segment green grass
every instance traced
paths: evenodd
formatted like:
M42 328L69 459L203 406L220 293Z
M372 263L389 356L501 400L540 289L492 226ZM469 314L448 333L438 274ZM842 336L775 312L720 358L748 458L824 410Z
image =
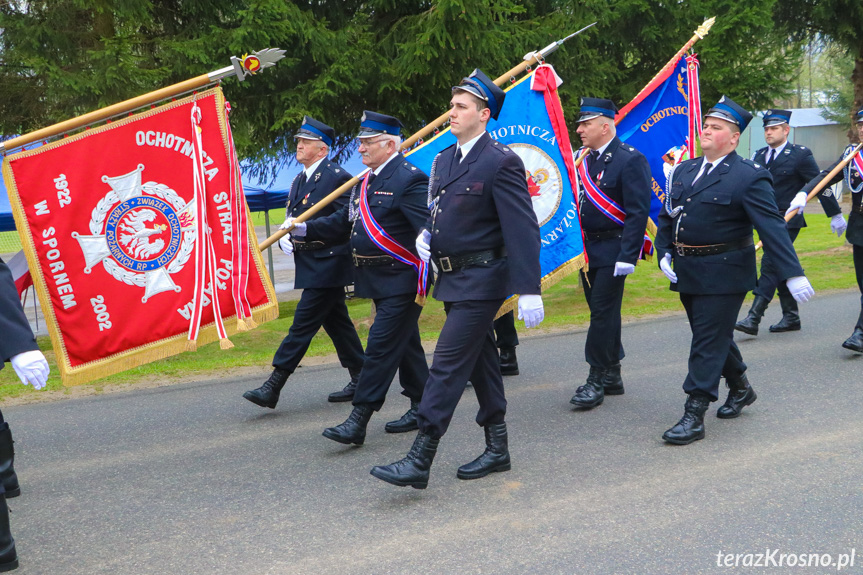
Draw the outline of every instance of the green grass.
M233 368L252 366L269 366L276 348L289 329L297 301L280 302L280 317L253 330L232 336L233 350L221 351L216 342L202 347L196 352L185 353L136 368L86 385L98 392L106 387L146 381L168 380L191 376L203 378L222 376ZM802 264L816 291L843 289L857 289L850 246L830 233L826 219L812 216L809 227L802 231L795 245ZM677 294L668 290L668 282L658 269L655 262L641 262L635 274L627 280L623 306L624 320L682 311ZM584 327L589 319L589 312L579 285L578 274L571 274L548 290L543 297L547 318L537 332ZM436 339L445 318L442 303L430 299L420 319L420 331L424 341L431 342ZM348 302L349 312L365 345L371 320L371 304L369 300L354 299ZM10 365L0 373L0 398L37 394L28 386L20 385ZM47 389L62 390L49 338L39 338L39 344L51 364L52 373ZM313 339L307 357L328 355L335 353L331 342L323 331ZM271 213L271 225L282 220L284 216ZM522 326L520 336L528 335Z

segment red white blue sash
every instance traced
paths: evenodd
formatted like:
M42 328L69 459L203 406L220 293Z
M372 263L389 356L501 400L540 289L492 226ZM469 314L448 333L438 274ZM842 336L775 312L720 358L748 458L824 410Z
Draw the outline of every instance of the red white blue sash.
M623 227L626 216L625 210L618 204L604 193L596 184L591 177L585 166L585 162L581 162L576 169L578 179L586 197L598 210L615 223ZM653 255L653 243L646 232L644 235L644 243L639 258L642 259L649 255Z
M359 202L361 220L367 235L378 248L395 259L411 266L416 270L418 275L417 296L417 303L421 305L425 303L427 292L428 264L389 236L373 217L368 203L367 188L372 171L370 170L362 181Z
M858 152L853 158L851 162L856 169L859 178L863 181L863 158L861 158L861 154ZM853 192L858 193L861 191L861 187L859 185L855 191L851 185L851 179L849 174L848 182L849 188L851 188Z

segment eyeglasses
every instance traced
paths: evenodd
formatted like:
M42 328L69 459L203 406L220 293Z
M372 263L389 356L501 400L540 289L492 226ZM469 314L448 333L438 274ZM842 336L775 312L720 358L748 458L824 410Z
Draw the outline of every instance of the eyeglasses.
M361 138L360 141L361 145L363 145L367 147L373 144L374 144L387 141L383 138L379 138L375 140L371 138Z

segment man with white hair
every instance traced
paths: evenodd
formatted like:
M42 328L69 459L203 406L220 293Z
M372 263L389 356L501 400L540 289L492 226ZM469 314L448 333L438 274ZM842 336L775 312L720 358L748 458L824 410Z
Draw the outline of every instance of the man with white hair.
M341 424L325 430L322 435L339 443L360 445L364 443L368 423L373 413L381 409L396 371L405 396L410 400L411 408L398 420L387 424L384 429L391 434L417 430L416 411L429 373L417 323L422 307L417 300L424 298L427 272L416 253L414 240L428 217L427 196L428 176L404 158L399 151L401 122L393 117L366 110L361 120L359 149L363 163L370 169L353 188L349 204L331 216L297 224L291 234L307 241L349 241L355 272L355 292L357 296L374 300L376 313L366 344L366 358L354 393L352 414Z

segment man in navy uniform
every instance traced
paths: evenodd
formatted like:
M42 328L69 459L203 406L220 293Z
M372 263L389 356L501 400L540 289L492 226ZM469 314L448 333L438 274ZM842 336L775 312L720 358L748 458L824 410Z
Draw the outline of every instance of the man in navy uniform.
M789 210L801 208L787 224L789 235L793 243L806 222L802 213L807 199L804 193L801 204L799 190L819 173L818 167L809 148L788 142L791 111L775 109L766 112L763 118L764 133L767 146L756 151L752 158L754 162L766 167L772 176L776 202L782 216ZM782 319L769 328L770 332L784 332L801 330L797 303L789 292L784 282L779 281L770 254L765 253L761 262L761 271L754 294L755 298L746 318L736 324L734 329L752 335L757 335L761 318L777 290L782 310ZM831 220L831 228L840 238L847 225L837 201L829 192L829 187L817 195L826 214Z
M705 437L703 419L710 402L718 400L719 377L724 376L729 389L728 399L716 414L721 418L734 418L757 397L746 375L746 365L733 338L734 325L746 293L755 287L756 272L753 226L763 240L765 252L771 255L779 281L786 281L790 292L797 301L808 301L814 292L801 267L774 198L770 174L765 168L736 154L739 137L753 116L724 95L704 118L701 145L704 156L680 163L669 179L665 207L660 213L656 245L660 268L671 282L671 289L678 292L688 317L692 334L688 374L682 387L688 395L683 418L663 435L664 440L673 444L685 445Z
M492 323L502 303L510 294L521 294L518 301L519 316L529 329L543 321L539 256L540 244L539 228L527 187L524 164L510 148L491 139L485 129L490 118L497 118L506 96L485 74L477 70L452 90L450 125L457 144L443 150L434 161L429 190L432 213L415 244L421 257L433 260L439 272L434 297L443 302L447 317L439 337L425 391L417 413L419 431L410 452L400 462L372 468L371 475L397 486L427 487L430 468L440 440L446 432L468 380L472 382L479 405L476 422L485 429L486 449L477 459L457 469L459 479L474 479L511 468L505 419L506 402Z
M404 395L411 401L411 407L398 421L387 423L385 430L393 434L417 429L416 412L428 374L428 366L421 343L418 322L422 307L417 301L419 287L422 266L415 250L415 239L429 215L427 200L428 176L404 158L399 151L401 123L394 117L367 111L362 116L359 137L362 162L371 169L352 190L350 202L333 215L295 225L293 237L303 236L306 241L340 242L348 239L355 268L355 295L374 300L376 313L368 337L365 362L359 377L353 399L353 409L346 421L323 432L324 436L340 443L360 445L364 443L368 423L373 413L383 406L388 390L397 370Z
M329 394L329 402L351 401L364 360L362 345L348 312L345 300L344 286L353 283L352 267L346 240L305 242L292 240L289 234L279 239L279 246L288 255L293 253L295 265L295 288L303 290L295 311L292 326L277 351L272 362L274 370L261 387L246 392L242 397L262 407L275 408L281 391L290 375L295 371L314 337L322 327L331 338L342 366L348 369L351 379L345 389ZM305 167L292 183L286 210L288 218L297 217L350 179L351 175L337 163L326 158L335 140L335 130L307 115L295 137L297 141L296 159ZM313 218L323 218L335 212L347 204L347 199L343 196L322 209Z
M4 368L5 362L9 360L22 383L40 389L45 386L49 372L48 363L36 344L36 340L24 313L9 267L0 258L0 371ZM18 568L18 560L14 540L11 535L8 510L6 499L20 495L20 486L13 466L14 454L12 438L8 425L0 412L0 571L4 572Z
M851 191L852 205L848 223L846 239L852 245L853 259L858 287L861 292L861 311L852 335L843 342L842 347L863 354L863 159L859 153L846 167L843 171L837 174L827 185L832 185L842 180L844 175L846 184ZM807 183L800 193L807 195L840 162L847 157L856 146L849 145L838 160ZM863 141L863 107L856 113L856 125L858 132L858 140Z
M590 367L586 383L578 388L570 403L578 407L588 409L601 405L606 395L620 395L624 393L620 362L625 355L621 339L621 308L626 276L634 272L636 263L642 256L651 195L651 178L649 164L643 154L617 137L614 119L617 108L610 99L582 98L577 131L584 146L590 150L583 173L588 182L580 181L580 219L584 235L588 269L581 276L585 297L590 309L590 320L585 347L585 358Z

